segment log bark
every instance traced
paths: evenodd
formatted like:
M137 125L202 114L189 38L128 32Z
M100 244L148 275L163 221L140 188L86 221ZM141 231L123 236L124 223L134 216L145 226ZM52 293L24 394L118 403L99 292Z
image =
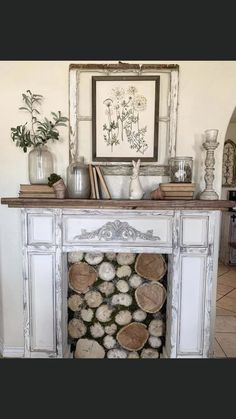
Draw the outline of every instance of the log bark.
M83 293L87 292L90 286L95 282L97 278L97 274L96 270L85 262L81 262L72 265L69 270L69 284L70 288L79 293Z
M164 286L162 284L154 282L154 283L143 284L138 287L135 292L135 298L138 305L142 310L148 313L155 313L159 311L162 307L166 299L166 290Z
M167 270L166 262L165 261L164 257L160 254L150 254L142 253L138 255L138 256L135 263L135 269L138 274L144 278L150 280L155 281L159 281L165 274Z
M116 337L119 344L125 349L127 349L131 351L136 351L142 349L146 342L149 336L148 330L144 324L140 323L133 322L128 325L123 327L118 333Z
M92 308L96 308L102 304L103 300L103 298L99 291L88 291L85 295L85 300L88 306Z
M79 339L77 342L75 352L75 358L104 358L105 356L105 351L103 347L97 342L95 340L87 339Z
M118 253L117 257L117 261L119 265L132 265L130 264L134 263L136 255L132 253Z
M86 253L85 256L85 260L88 264L92 265L96 265L102 262L103 258L104 258L104 254L100 252L92 252L90 253Z
M67 301L68 307L73 311L79 311L83 301L79 294L74 294L70 296Z
M115 274L115 269L112 263L108 262L102 262L98 270L98 274L101 279L105 281L110 281L115 278L116 272Z
M86 334L87 329L85 325L82 320L75 318L74 318L70 320L68 324L68 332L71 337L74 338L78 339Z

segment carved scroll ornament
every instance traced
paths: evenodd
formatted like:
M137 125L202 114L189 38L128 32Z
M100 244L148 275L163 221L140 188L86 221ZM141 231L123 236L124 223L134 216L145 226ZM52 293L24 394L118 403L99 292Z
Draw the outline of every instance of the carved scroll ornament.
M121 222L120 220L116 220L112 222L108 222L100 228L96 230L90 232L85 229L81 229L81 234L74 236L74 240L89 239L97 238L99 240L113 241L118 240L127 241L131 240L135 241L136 239L149 240L151 241L160 240L160 237L153 235L153 230L147 230L145 234L129 225L128 222Z

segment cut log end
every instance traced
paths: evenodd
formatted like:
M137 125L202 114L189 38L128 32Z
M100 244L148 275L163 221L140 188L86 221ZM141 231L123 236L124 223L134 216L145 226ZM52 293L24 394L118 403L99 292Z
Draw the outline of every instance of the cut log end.
M138 256L135 263L135 269L137 273L138 274L142 277L149 280L155 281L159 281L164 276L167 271L167 268L166 263L164 257L160 254L152 254L142 253L138 255Z
M143 348L148 338L149 334L147 329L145 325L141 323L132 322L126 326L125 326L121 329L120 330L117 335L117 340L120 345L125 349L132 351L137 351Z
M98 274L101 279L105 281L110 281L113 279L114 279L116 272L115 274L115 269L112 263L108 262L102 262L98 270Z
M166 299L166 292L165 288L162 284L153 282L155 283L145 284L143 284L138 287L135 292L135 298L138 305L142 310L148 313L155 313L159 311L162 307Z
M85 262L81 262L72 265L69 270L69 284L70 288L79 293L85 293L89 288L96 280L97 278L97 274L96 270Z
M97 342L95 340L87 339L80 339L77 341L75 353L75 358L104 358L105 356L105 351L103 347Z

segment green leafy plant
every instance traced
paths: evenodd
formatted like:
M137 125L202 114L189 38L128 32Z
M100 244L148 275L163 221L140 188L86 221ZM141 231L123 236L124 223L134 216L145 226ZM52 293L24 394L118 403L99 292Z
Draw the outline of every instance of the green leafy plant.
M52 117L50 121L46 116L43 120L38 119L38 115L40 115L38 108L41 104L43 99L43 96L39 94L33 94L30 90L26 90L26 94L22 93L22 98L25 106L18 108L29 113L31 126L29 129L27 126L27 121L25 124L16 126L15 128L11 128L11 139L15 142L17 147L21 147L25 153L29 147L36 147L41 145L45 145L50 139L55 140L59 140L59 134L58 127L63 126L67 126L66 122L68 121L68 118L62 115L60 111L57 113L51 112Z
M55 182L56 183L58 180L62 179L61 176L55 173L52 173L48 178L48 184L51 188Z

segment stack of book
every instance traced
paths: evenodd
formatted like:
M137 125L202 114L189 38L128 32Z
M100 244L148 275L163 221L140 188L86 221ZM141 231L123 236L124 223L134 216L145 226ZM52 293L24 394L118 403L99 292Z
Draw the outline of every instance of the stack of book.
M195 184L193 183L160 183L159 187L163 195L164 199L171 200L176 200L180 199L185 200L189 200L193 199L195 188Z
M111 199L111 195L108 188L100 166L98 165L94 166L90 164L89 165L89 169L91 188L91 199Z
M20 184L19 197L22 198L56 198L56 196L53 187L51 187L46 184Z

